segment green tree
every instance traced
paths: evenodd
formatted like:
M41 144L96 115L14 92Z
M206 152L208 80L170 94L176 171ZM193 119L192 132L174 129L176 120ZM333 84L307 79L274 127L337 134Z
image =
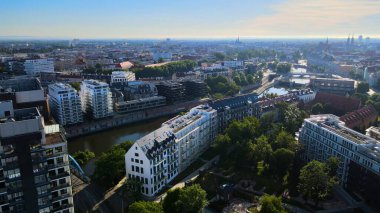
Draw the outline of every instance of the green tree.
M74 82L70 83L71 86L78 91L80 91L80 82Z
M272 146L275 150L280 148L284 148L289 149L292 151L297 151L298 147L298 144L293 135L292 135L285 131L281 131L277 136Z
M182 191L178 188L177 188L173 190L169 190L166 195L163 201L163 210L166 212L176 213L180 213L182 212L178 209L177 208L176 203L179 199L180 191Z
M159 58L158 63L161 63L165 62L163 58Z
M181 189L178 200L176 203L177 209L184 213L198 213L202 212L204 208L207 204L207 197L206 199L207 193L200 186L199 184L194 184L194 185Z
M322 103L317 103L313 105L311 109L311 112L314 114L320 114L324 112L324 107Z
M330 177L328 173L328 169L327 169L325 164L315 160L310 162L301 169L299 179L299 183L298 187L300 192L304 195L306 199L309 198L313 199L317 207L318 202L326 198L331 194L332 188L334 186L337 184L336 177Z
M215 58L219 61L224 61L226 59L226 55L222 53L218 52L217 52L215 53L214 54Z
M279 179L281 179L289 172L292 167L295 154L294 152L288 149L282 148L281 148L274 151L273 156L275 160L275 167L276 173Z
M368 92L369 90L369 84L364 82L359 82L357 85L356 91L357 93L361 93L363 94Z
M283 73L281 74L289 73L291 70L292 65L288 63L281 63L277 65L276 70L277 73Z
M162 206L160 203L147 201L140 201L132 203L129 207L128 210L129 213L164 213Z
M251 151L252 155L256 162L258 162L262 161L265 163L269 163L272 157L273 153L273 151L270 145L266 136L263 135L258 138L257 137L256 143L252 144Z
M270 195L264 194L260 199L261 208L260 213L286 213L285 209L283 208L281 198L277 197L274 195Z
M108 188L116 184L124 177L125 173L125 162L124 155L133 144L130 140L121 144L113 146L111 149L103 153L95 162L95 170L91 178L100 185Z
M330 156L326 162L326 164L328 171L328 173L330 177L336 176L337 171L339 166L340 161L338 157L332 156L331 158Z
M124 186L123 186L126 192L127 193L135 200L136 200L140 199L141 195L141 191L142 183L138 180L135 178L129 178L124 184Z
M82 166L87 164L87 162L95 157L95 153L92 152L88 150L84 150L86 151L78 151L73 154L74 159Z

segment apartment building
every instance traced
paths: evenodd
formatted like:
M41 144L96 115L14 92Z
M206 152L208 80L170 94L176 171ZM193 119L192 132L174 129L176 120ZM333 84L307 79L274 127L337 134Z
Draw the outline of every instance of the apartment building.
M113 71L111 75L111 84L122 82L127 82L134 81L136 80L135 75L135 73L128 71Z
M48 102L40 81L38 78L12 78L14 79L0 80L0 101L12 100L13 107L16 109L37 107L40 113L44 116L45 120L48 120L50 117L50 112L48 106Z
M166 104L166 98L162 96L154 96L152 97L144 98L128 101L124 101L118 102L114 104L115 112L120 113L127 113L131 112L144 110L158 107L167 105Z
M217 110L218 118L218 132L222 132L233 120L241 120L247 117L255 115L253 110L255 102L257 102L258 98L257 94L247 94L227 99L215 101L210 103L210 105L213 109Z
M162 81L156 85L158 93L158 95L166 97L168 103L171 104L176 102L183 101L185 98L185 87L182 83L173 81Z
M12 101L2 101L0 104L0 155L1 162L0 169L0 212L17 212L40 213L51 212L70 213L74 212L69 163L67 151L67 142L58 124L45 124L43 118L37 108L13 109Z
M29 75L35 75L40 73L41 72L54 72L54 60L49 58L50 59L35 59L25 60L24 65L24 71Z
M323 162L332 156L337 156L340 160L339 168L337 174L341 185L345 187L348 191L361 199L367 203L380 209L380 188L379 184L380 178L380 142L368 136L355 131L345 126L344 122L340 121L338 116L328 114L326 115L313 115L309 118L305 119L303 124L298 134L298 140L303 146L304 150L302 154L302 158L307 161L316 160Z
M51 113L57 122L62 125L67 125L79 123L83 122L83 118L80 98L77 92L71 85L67 84L60 83L56 83L48 86L48 92L49 104L51 111Z
M185 169L207 149L213 141L216 135L217 111L208 106L202 105L193 108L186 114L182 116L178 116L163 123L161 127L136 141L132 147L128 151L125 155L126 169L127 179L138 179L142 184L141 194L149 197L154 196L161 190L181 172Z
M112 95L109 88L108 84L106 83L95 80L84 80L81 84L81 88L80 95L82 110L86 115L94 119L104 118L105 117L112 116L113 112L112 99Z

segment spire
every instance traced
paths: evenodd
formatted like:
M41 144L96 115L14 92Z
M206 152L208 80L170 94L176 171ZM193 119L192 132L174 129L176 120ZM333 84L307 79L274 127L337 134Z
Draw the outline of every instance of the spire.
M326 44L327 46L329 43L329 39L327 35Z
M351 45L354 45L354 35L353 33L351 40Z
M347 47L350 43L350 33L347 38L346 46L347 44Z

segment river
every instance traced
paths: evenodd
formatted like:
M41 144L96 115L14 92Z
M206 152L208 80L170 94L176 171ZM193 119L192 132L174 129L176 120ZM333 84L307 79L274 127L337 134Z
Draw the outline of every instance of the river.
M136 123L123 126L99 132L92 134L79 137L68 140L68 146L69 154L73 154L77 151L82 150L88 150L94 152L97 157L98 157L104 152L110 149L113 145L122 143L128 140L135 141L161 126L161 124L170 118L169 116L165 116L159 118ZM84 169L86 173L92 173L93 169L93 161L90 161L88 165Z

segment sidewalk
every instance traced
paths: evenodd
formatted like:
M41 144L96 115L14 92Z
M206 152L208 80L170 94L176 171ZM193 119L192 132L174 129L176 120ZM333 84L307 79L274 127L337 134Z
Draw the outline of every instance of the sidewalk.
M177 188L182 188L186 185L185 184L187 181L196 179L199 175L199 171L208 169L212 164L213 163L218 161L220 156L218 155L217 155L202 166L189 175L183 179L178 183L169 189L168 191L171 190L173 190ZM155 202L159 202L163 200L166 196L166 192L156 197Z

